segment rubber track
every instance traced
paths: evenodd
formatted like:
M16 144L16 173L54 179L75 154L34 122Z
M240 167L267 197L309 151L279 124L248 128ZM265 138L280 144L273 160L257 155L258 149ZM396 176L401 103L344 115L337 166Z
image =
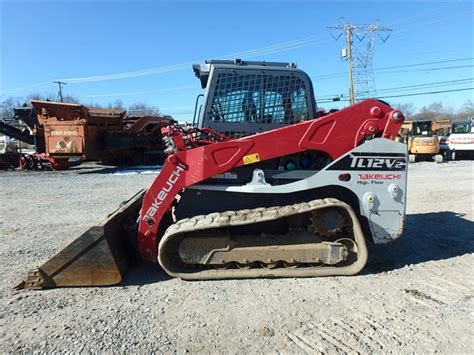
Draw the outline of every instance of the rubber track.
M187 280L200 280L234 278L256 278L265 277L269 278L282 277L309 277L343 275L353 275L362 270L366 263L368 253L363 233L357 216L349 205L339 200L332 198L325 198L291 205L223 212L197 216L176 222L167 229L159 244L158 257L159 263L169 275ZM345 266L319 266L295 268L277 268L273 269L261 268L239 269L222 269L218 270L212 269L201 270L185 269L178 270L179 266L172 263L167 257L167 243L181 234L209 229L232 227L269 221L328 207L337 207L344 208L350 215L352 222L354 239L358 248L358 258L353 264Z

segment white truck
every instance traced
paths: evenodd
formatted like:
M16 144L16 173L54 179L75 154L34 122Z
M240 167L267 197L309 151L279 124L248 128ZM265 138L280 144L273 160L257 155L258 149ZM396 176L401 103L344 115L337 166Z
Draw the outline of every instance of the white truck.
M473 126L474 117L466 118L468 119L453 122L452 125L451 133L447 141L449 147L450 155L451 160L455 160L461 158L474 158L474 124Z

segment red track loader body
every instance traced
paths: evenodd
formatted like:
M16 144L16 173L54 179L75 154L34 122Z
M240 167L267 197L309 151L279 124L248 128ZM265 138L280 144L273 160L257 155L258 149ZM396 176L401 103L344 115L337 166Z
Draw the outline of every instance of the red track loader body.
M196 147L187 150L185 145L177 146L177 152L169 156L160 174L145 193L139 220L138 243L140 254L146 260L155 262L157 257L158 230L162 217L171 206L176 196L182 189L203 181L211 177L243 165L251 164L308 150L315 150L325 152L334 160L356 147L369 137L379 137L395 139L403 120L403 114L375 100L369 100L313 121L308 121L244 138L207 144L199 147L199 139L189 147ZM181 138L180 132L170 136Z

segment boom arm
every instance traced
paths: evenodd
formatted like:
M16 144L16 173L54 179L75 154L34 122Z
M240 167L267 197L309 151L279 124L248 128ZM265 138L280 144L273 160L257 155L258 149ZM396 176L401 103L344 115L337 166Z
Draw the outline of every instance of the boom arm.
M141 256L148 261L156 262L159 238L159 229L163 216L172 206L176 197L182 189L237 167L308 150L316 150L325 152L334 160L360 144L366 139L382 137L394 140L405 117L400 112L379 101L371 99L315 120L306 121L293 125L243 138L200 146L192 149L179 151L168 156L162 170L145 194L139 218L138 235L138 246Z

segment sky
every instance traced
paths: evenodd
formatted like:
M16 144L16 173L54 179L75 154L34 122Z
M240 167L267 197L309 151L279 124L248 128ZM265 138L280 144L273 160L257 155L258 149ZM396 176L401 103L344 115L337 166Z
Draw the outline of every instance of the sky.
M344 35L337 40L340 31L326 27L342 23L369 24L377 22L393 31L380 33L375 45L373 65L377 96L390 103L413 103L417 109L438 100L453 110L459 110L466 101L473 98L473 1L345 1L178 1L0 1L1 61L0 100L10 97L24 97L31 94L57 93L57 86L52 80L65 80L64 93L76 97L83 103L97 103L105 105L119 99L126 105L141 102L159 107L162 113L171 115L180 120L192 120L195 99L202 91L198 79L194 76L191 65L209 59L236 59L294 62L312 78L318 105L327 109L347 106L348 87L347 62L341 58L341 51L345 46ZM331 98L342 95L343 102L331 102ZM361 42L355 37L355 44L365 47L366 39ZM435 94L423 93L454 90Z

